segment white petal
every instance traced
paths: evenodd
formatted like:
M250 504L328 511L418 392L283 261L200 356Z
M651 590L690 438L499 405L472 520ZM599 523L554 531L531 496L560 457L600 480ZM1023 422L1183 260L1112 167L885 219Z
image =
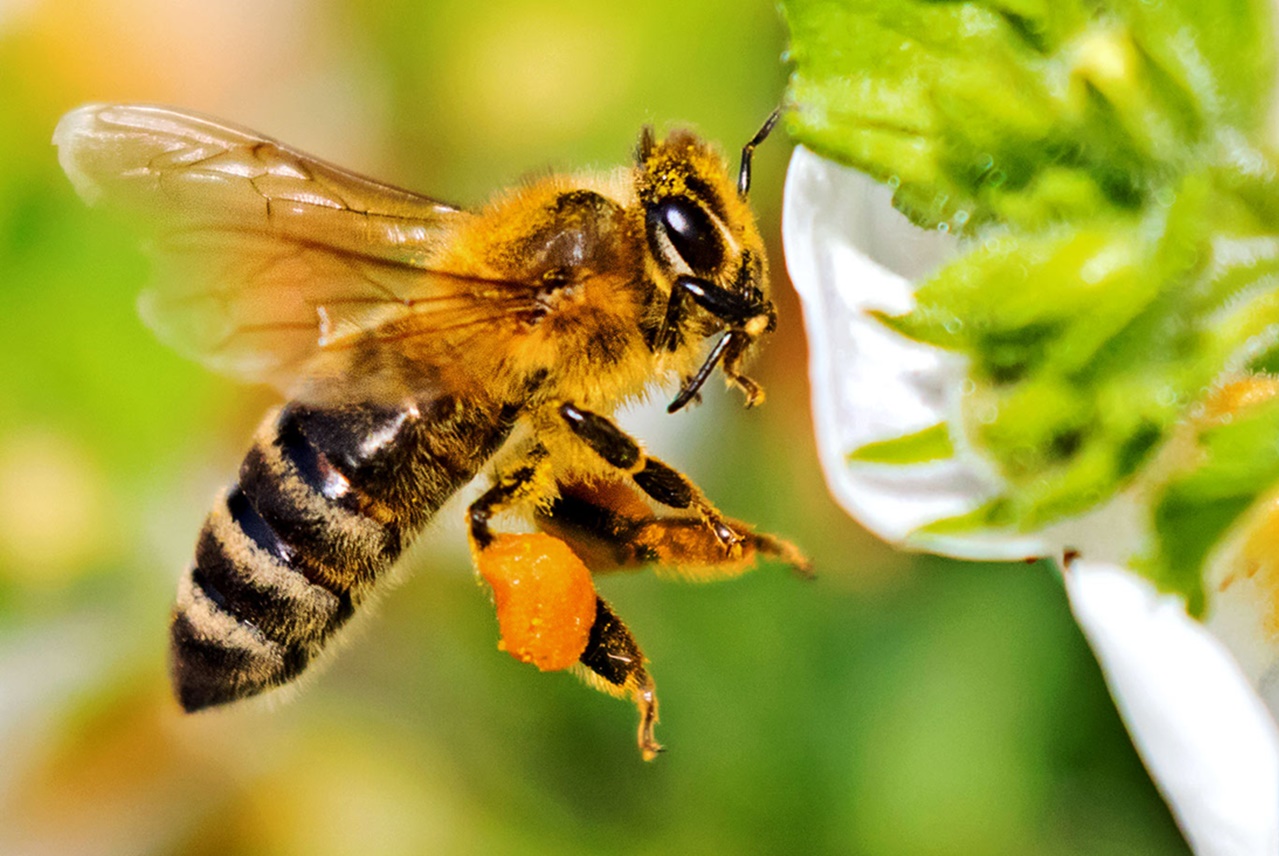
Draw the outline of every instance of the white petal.
M1274 721L1227 648L1198 622L1188 617L1179 598L1159 594L1147 580L1117 566L1080 559L1063 574L1073 610L1098 657L1112 693L1140 753L1197 853L1225 856L1279 853L1279 740Z
M913 307L911 277L927 272L954 249L954 240L916 228L891 207L889 192L861 174L828 161L799 146L794 152L786 181L783 228L787 270L803 302L809 345L815 427L823 466L832 494L859 522L888 541L901 542L921 525L974 510L994 495L999 482L975 454L961 454L947 460L908 466L848 462L847 455L864 444L911 434L954 416L966 371L963 359L898 335L865 313L873 308L899 314ZM1042 537L981 534L908 539L906 546L964 558L1016 559L1047 554L1049 545Z

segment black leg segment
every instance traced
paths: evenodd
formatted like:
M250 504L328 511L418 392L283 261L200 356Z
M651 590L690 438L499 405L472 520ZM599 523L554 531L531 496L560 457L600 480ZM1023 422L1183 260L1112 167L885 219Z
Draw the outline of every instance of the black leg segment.
M694 489L687 479L681 474L668 466L655 459L649 458L643 469L633 475L634 482L647 494L661 504L673 508L682 509L690 507L694 499Z
M641 459L641 452L637 444L608 419L591 412L582 410L569 403L564 403L559 409L560 414L573 432L579 438L611 465L619 469L630 470Z
M684 275L677 278L673 289L688 295L696 304L731 326L741 325L754 318L767 312L768 308L757 289L752 289L753 293L742 293L724 288L704 279L692 276Z
M468 508L468 521L471 539L482 550L492 545L493 537L489 524L491 517L520 498L536 478L540 466L546 455L545 450L539 447L530 457L529 461L503 475Z

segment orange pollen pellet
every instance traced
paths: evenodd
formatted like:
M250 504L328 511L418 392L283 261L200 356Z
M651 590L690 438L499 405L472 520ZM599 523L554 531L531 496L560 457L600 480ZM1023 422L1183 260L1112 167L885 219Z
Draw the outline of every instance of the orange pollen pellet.
M501 534L477 556L477 568L493 592L501 636L499 647L521 661L534 664L542 671L560 670L575 664L585 649L596 614L596 594L590 572L574 552L564 542L545 534Z

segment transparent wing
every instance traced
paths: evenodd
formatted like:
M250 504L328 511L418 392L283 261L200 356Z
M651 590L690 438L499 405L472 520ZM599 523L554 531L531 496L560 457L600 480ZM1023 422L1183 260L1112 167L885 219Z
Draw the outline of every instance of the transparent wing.
M457 226L472 215L450 206L349 172L256 133L194 114L148 105L86 105L64 116L54 133L60 162L83 198L128 212L149 236L157 276L140 301L143 316L164 342L219 371L245 380L266 382L293 394L319 352L340 341L348 352L354 339L376 341L375 330L400 326L411 317L415 329L427 331L506 311L505 305L521 304L528 290L515 284L479 282L438 269L440 255ZM403 363L393 371L411 375Z

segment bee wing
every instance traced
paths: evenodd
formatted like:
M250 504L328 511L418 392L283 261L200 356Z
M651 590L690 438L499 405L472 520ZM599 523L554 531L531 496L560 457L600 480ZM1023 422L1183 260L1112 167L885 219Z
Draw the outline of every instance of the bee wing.
M471 215L446 204L349 172L254 132L191 113L148 105L87 105L64 115L53 135L61 164L83 199L127 211L150 237L149 248L155 260L155 283L141 296L141 314L164 342L216 370L244 380L267 382L292 395L301 385L315 390L315 379L305 377L319 352L334 341L346 341L413 316L436 313L440 319L416 318L418 329L455 324L458 317L474 317L497 290L516 288L511 284L479 283L432 268L456 227ZM407 376L399 380L380 379L394 387L414 384Z

